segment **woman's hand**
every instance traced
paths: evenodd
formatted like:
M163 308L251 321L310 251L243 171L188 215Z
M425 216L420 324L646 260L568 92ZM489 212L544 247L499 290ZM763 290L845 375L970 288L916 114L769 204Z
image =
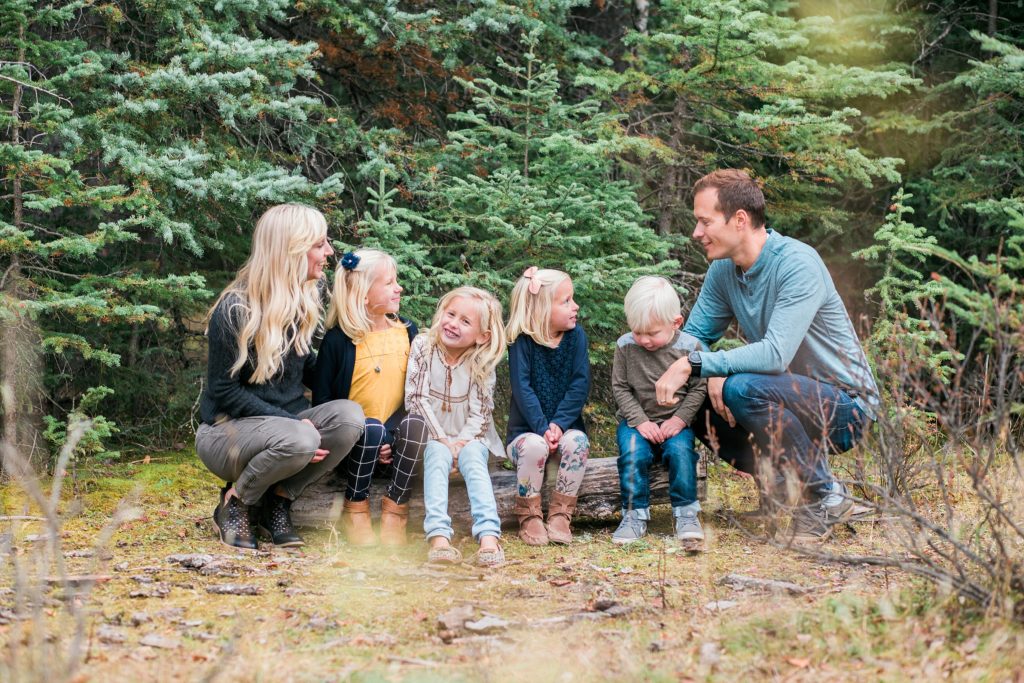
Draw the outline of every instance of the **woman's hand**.
M317 463L325 459L329 454L329 450L318 448L314 451L314 455L310 462L313 463ZM317 429L316 425L312 421L307 418L301 419L301 421L311 426L315 429Z

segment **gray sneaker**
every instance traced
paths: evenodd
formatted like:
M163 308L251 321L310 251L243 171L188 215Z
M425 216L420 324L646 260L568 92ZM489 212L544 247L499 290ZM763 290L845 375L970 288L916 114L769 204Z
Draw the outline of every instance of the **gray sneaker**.
M850 521L850 517L854 506L853 500L848 496L845 486L837 481L833 481L831 489L831 493L822 500L822 507L825 512L825 522L828 524L836 524Z
M613 543L620 544L627 544L639 540L645 536L647 532L647 520L641 519L638 510L630 510L624 511L620 524L612 536Z
M675 534L676 539L681 540L705 540L704 532L696 510L688 509L674 516Z
M828 514L821 504L804 506L795 510L792 515L792 520L787 530L780 529L775 535L775 541L788 545L805 545L817 543L826 540L831 534L833 525L828 522Z

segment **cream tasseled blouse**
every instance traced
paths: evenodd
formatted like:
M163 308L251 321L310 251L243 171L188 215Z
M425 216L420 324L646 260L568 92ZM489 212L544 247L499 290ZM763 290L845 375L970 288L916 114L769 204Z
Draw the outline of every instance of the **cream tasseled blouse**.
M496 375L492 371L486 384L482 385L473 379L466 363L462 362L450 366L445 360L442 351L429 343L426 334L420 334L412 342L406 376L405 400L406 410L425 418L432 440L447 439L453 441L482 441L496 457L504 457L504 447L496 432L493 422L493 393Z

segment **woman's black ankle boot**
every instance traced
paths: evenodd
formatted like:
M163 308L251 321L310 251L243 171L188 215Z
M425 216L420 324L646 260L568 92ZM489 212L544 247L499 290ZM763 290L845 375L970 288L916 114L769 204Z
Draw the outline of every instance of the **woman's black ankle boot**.
M275 546L284 547L292 547L304 545L304 541L295 529L291 521L290 510L292 501L269 491L263 498L260 514L260 530L269 536Z
M250 508L241 501L236 495L225 501L226 494L231 485L221 490L221 499L214 512L213 516L214 526L218 531L222 542L229 546L246 549L257 549L258 545L250 515Z

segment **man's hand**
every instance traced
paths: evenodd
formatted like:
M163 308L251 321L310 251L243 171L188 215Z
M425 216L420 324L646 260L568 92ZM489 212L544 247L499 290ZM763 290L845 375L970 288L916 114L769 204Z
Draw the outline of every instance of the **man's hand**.
M655 385L657 402L661 405L674 405L679 402L675 395L678 390L685 385L691 375L691 366L685 355L674 362L657 381Z
M383 465L391 464L393 460L393 452L390 444L384 443L381 446L378 452L378 461Z
M314 451L314 455L310 462L311 463L316 463L325 459L329 454L329 450L318 448ZM300 420L316 429L316 425L308 418Z
M660 444L665 440L660 427L652 421L647 421L642 423L636 427L637 431L646 439L651 442L656 444Z
M728 422L731 427L736 427L736 421L733 415L724 402L723 393L723 389L726 378L722 377L712 377L707 379L707 387L708 395L711 401L713 409L724 419Z
M548 445L549 451L553 451L557 449L559 442L564 434L562 430L556 423L550 423L548 429L543 436Z
M667 440L679 434L687 425L682 419L677 416L673 416L660 425L660 429L663 439Z

